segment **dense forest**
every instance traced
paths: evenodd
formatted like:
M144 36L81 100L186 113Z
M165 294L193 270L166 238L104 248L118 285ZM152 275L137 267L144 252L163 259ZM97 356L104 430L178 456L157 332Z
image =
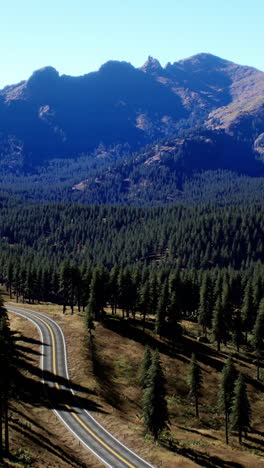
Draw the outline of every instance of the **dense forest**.
M79 204L21 204L15 200L3 197L1 203L0 226L1 257L3 266L6 261L19 258L21 262L40 265L46 262L58 266L63 260L68 259L80 265L85 262L89 265L102 264L109 269L116 264L123 266L135 264L155 264L182 269L191 268L203 268L207 269L229 267L236 269L247 268L263 260L263 246L262 248L264 209L262 204L222 207L203 205L192 207L186 207L180 204L166 207L148 208L97 206L87 206Z
M1 281L10 292L10 297L17 296L29 301L53 301L63 305L63 311L69 306L73 312L74 305L85 310L96 283L94 305L99 301L98 310L94 307L95 314L101 314L108 303L114 311L118 306L126 314L140 312L144 318L148 313L159 317L159 308L163 310L163 321L178 320L184 316L198 319L202 294L206 300L204 326L211 326L213 322L213 313L219 305L219 298L226 301L225 312L230 319L226 332L231 336L234 331L238 310L244 310L244 315L250 314L250 318L245 317L244 331L250 331L254 325L263 290L263 230L264 208L262 204L237 207L214 208L209 206L185 207L180 205L156 208L141 208L74 205L70 204L18 205L13 201L2 198L0 225L1 247Z
M231 136L222 131L211 131L200 125L190 129L180 129L172 136L155 142L143 147L135 153L128 144L117 144L107 147L101 143L94 150L76 157L50 159L38 165L31 165L29 160L25 163L14 155L11 162L6 163L5 152L10 156L8 148L2 141L1 149L3 153L0 162L1 190L4 194L15 195L24 201L47 202L78 202L88 204L104 204L134 206L158 206L179 203L190 205L210 202L219 205L263 202L264 170L261 154L256 151L254 140L257 134Z

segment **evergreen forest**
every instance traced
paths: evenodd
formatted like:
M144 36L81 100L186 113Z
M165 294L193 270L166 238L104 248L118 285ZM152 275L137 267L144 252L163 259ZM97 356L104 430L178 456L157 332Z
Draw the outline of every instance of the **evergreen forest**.
M222 206L210 204L176 204L148 207L93 205L65 202L35 203L23 200L18 196L7 196L2 192L0 203L0 283L10 300L35 305L43 303L58 304L62 315L83 315L89 346L93 346L97 323L109 329L118 325L118 331L129 337L135 326L140 328L148 344L150 331L154 340L147 350L139 382L142 393L142 406L144 429L156 440L162 440L163 434L170 434L170 410L167 403L166 382L160 357L154 343L166 343L167 352L176 356L184 342L183 337L186 333L185 322L199 326L201 343L209 343L218 354L228 345L238 353L243 349L247 350L249 362L255 365L255 381L262 385L262 367L264 363L264 280L263 257L264 207L262 203L227 204ZM222 370L219 393L219 407L225 416L226 432L226 443L229 443L231 431L235 431L241 444L251 427L251 410L244 377L228 360ZM206 377L200 368L199 359L189 348L188 354L190 361L186 386L189 390L188 398L194 404L196 419L200 418L201 403ZM8 451L8 414L4 412L9 390L2 387L2 424L7 434L6 441L1 443L2 455ZM6 312L2 302L2 342L4 346L14 346L9 330ZM171 435L167 440L168 449L175 446Z

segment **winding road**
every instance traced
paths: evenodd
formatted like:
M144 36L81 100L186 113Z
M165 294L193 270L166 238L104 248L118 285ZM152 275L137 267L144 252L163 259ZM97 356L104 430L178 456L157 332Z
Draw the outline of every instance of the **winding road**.
M144 460L118 440L99 424L96 420L85 408L81 408L74 397L74 393L71 387L67 364L67 356L65 339L61 327L53 320L49 317L39 312L18 307L8 305L7 310L31 321L38 328L40 335L42 344L41 357L41 366L43 374L42 381L46 390L54 412L58 417L84 446L90 451L106 466L113 468L155 468ZM55 404L54 391L57 395ZM62 397L58 400L58 395Z

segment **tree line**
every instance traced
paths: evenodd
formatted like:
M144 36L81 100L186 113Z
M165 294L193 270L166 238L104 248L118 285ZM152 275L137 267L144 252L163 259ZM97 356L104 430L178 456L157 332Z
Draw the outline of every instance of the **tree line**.
M81 311L90 310L95 320L103 321L106 307L114 314L120 309L124 318L134 317L140 313L144 329L148 315L155 319L155 331L160 337L165 336L175 341L181 332L180 323L182 319L194 320L200 324L202 334L206 336L208 329L212 335L218 350L228 342L233 342L239 351L241 345L248 343L248 334L253 335L251 341L254 346L258 362L261 360L263 344L262 340L264 297L264 279L262 267L247 271L238 271L230 269L216 269L208 271L145 267L141 268L137 265L121 268L116 265L109 270L102 266L92 267L85 264L81 266L69 261L64 261L59 267L45 266L37 269L33 266L25 268L18 262L15 266L11 261L2 272L0 279L5 286L11 298L20 298L29 302L53 301L62 305L63 314L69 309L73 314L76 307Z
M218 207L206 206L186 207L180 204L168 207L148 208L97 206L88 206L77 204L61 203L40 205L24 204L4 198L0 202L0 259L6 264L6 258L19 257L25 263L53 263L57 265L67 258L80 265L84 262L94 265L102 264L109 269L116 264L123 267L137 263L141 265L159 264L171 267L204 269L221 268L247 269L262 261L262 234L264 230L264 204Z

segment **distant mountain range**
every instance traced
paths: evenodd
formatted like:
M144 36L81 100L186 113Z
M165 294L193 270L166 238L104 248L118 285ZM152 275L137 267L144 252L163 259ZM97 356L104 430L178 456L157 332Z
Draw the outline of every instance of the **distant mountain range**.
M167 64L163 69L157 59L150 57L139 70L126 62L109 61L97 71L80 77L61 76L54 68L48 67L35 71L29 79L18 84L5 87L0 93L0 171L2 175L2 184L9 189L15 182L18 191L26 194L25 183L30 183L31 197L50 197L48 192L36 187L62 184L52 199L80 199L85 202L112 203L161 203L180 199L186 191L186 183L207 171L227 171L230 182L230 171L238 176L264 177L264 73L251 67L241 66L210 54L202 53L181 61ZM22 179L34 174L41 174L41 178ZM210 178L217 187L215 176L211 174Z
M18 84L5 87L0 93L0 113L1 159L13 164L25 161L35 164L54 157L69 157L91 152L102 142L107 148L112 145L128 143L133 150L164 137L178 134L180 129L193 127L202 123L213 129L223 128L228 134L241 133L248 138L256 140L264 130L264 73L250 67L237 65L210 54L201 53L188 59L166 65L164 69L156 59L149 57L146 63L138 70L128 63L112 61L106 63L98 71L79 77L61 76L52 66L35 71L29 79ZM262 148L261 137L255 146Z

